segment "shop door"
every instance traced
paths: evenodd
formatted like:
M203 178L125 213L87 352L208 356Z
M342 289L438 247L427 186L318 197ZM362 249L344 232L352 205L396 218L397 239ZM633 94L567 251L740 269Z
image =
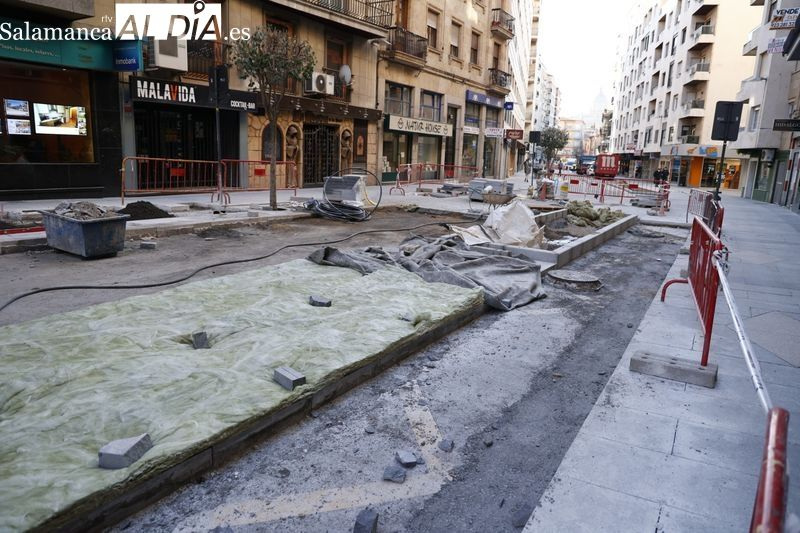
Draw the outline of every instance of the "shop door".
M787 163L785 160L777 161L777 169L775 177L775 185L771 202L780 205L785 205L786 199L786 191L784 190L786 177L786 169Z
M339 170L339 150L338 127L322 125L303 125L303 186L322 186L324 177L334 175Z
M458 107L448 106L448 112L447 116L448 120L448 124L452 127L453 134L445 139L445 154L444 163L446 166L446 173L448 178L453 177L454 173L453 165L455 164L456 138L456 126L458 123Z

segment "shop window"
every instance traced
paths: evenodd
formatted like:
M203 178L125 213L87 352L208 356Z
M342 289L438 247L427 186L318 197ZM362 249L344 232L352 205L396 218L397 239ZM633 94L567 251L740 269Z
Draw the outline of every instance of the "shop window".
M487 108L486 112L486 116L485 127L499 127L499 110L495 108Z
M267 124L262 131L262 160L269 161L272 159L273 147L271 132L271 128ZM276 127L277 145L277 161L283 161L283 134L280 127Z
M420 118L437 122L441 121L441 117L442 95L436 93L425 91L421 91L420 114Z
M480 106L475 103L467 103L465 107L465 124L468 125L478 127L480 122Z
M411 117L412 101L412 88L405 86L388 82L387 81L385 91L385 107L384 112L388 114L399 115L407 117Z
M436 11L428 10L427 19L427 33L428 45L433 48L436 48L438 43L438 31L439 15Z
M0 62L0 149L0 163L91 163L95 161L93 138L91 98L89 84L89 74L85 71L51 68Z

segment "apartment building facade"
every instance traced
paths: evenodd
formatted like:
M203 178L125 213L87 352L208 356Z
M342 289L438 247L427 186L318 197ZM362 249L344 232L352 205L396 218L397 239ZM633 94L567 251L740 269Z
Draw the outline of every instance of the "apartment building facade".
M668 168L672 182L688 186L713 186L719 167L722 143L710 139L716 101L735 100L739 80L749 76L754 66L754 58L740 55L739 42L761 18L760 8L745 2L728 2L717 0L659 0L639 7L631 19L637 22L624 37L615 97L611 145L614 152L620 154L629 174L649 177L659 168ZM741 159L735 151L726 153L724 188L740 187Z
M792 83L796 69L795 62L790 62L779 53L782 39L786 37L791 28L791 21L787 21L787 14L800 7L800 0L775 0L768 2L760 2L763 6L760 22L745 39L741 54L755 58L755 65L751 75L742 81L736 99L744 103L742 122L738 140L730 145L742 155L743 195L748 198L798 208L799 202L797 169L799 145L797 139L800 135L784 125L800 117L800 112L797 108L799 95ZM776 127L776 121L785 123Z

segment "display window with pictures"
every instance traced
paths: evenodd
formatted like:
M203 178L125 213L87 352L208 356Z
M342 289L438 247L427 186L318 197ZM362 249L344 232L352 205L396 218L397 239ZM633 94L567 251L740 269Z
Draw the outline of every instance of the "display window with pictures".
M0 164L41 163L93 163L95 160L90 118L91 108L89 73L85 71L43 67L20 63L0 62Z

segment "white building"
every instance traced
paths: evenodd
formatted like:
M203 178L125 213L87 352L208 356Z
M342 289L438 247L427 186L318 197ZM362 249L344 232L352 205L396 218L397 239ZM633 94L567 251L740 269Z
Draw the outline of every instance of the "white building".
M535 87L532 130L539 131L549 127L557 127L559 122L560 106L560 90L556 84L553 77L546 69L540 60L538 60Z
M744 187L743 195L751 199L787 205L796 197L796 172L794 177L788 169L793 158L795 168L798 162L797 152L792 156L793 134L789 131L777 131L773 129L775 120L799 118L796 102L798 95L789 91L796 63L788 61L778 53L769 53L769 46L772 41L786 36L790 29L772 29L772 18L783 15L783 9L800 7L800 0L781 0L765 3L759 24L745 39L742 55L756 57L754 68L748 77L742 81L736 100L744 102L741 128L738 140L730 145L743 155L742 179L739 185ZM790 183L793 176L795 183Z
M622 171L649 177L656 168L669 168L672 181L691 186L713 186L719 165L722 143L710 139L716 102L735 100L740 80L751 75L755 62L752 56L741 56L740 41L762 18L761 9L748 2L709 0L653 0L639 5L629 17L633 24L623 38L614 107L612 151L623 155ZM732 149L726 157L726 179L723 187L738 188L741 161Z

